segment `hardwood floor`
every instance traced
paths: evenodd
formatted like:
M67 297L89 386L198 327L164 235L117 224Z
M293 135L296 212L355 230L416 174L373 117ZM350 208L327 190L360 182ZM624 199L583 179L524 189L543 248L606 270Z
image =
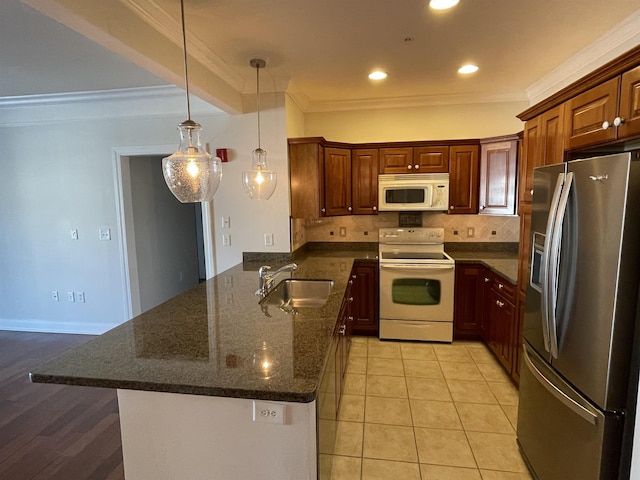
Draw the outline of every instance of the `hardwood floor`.
M31 368L61 353L65 350L90 340L91 336L14 332L0 331L0 479L23 480L123 480L124 476L116 390L43 384L32 384L27 377Z

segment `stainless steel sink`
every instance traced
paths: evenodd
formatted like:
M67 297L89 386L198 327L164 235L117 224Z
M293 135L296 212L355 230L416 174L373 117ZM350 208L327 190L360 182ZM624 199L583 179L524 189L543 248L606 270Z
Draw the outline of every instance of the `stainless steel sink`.
M259 302L262 306L269 305L273 305L286 308L321 307L326 303L334 285L334 280L318 279L286 279L281 282Z

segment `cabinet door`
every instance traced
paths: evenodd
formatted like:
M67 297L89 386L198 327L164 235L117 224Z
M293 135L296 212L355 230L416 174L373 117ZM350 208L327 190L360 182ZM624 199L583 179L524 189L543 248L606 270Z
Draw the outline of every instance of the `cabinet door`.
M640 135L640 66L621 75L621 89L619 115L624 121L618 128L618 137L623 138Z
M483 288L485 273L485 268L477 264L457 264L455 274L454 327L454 340L480 338L481 332L483 305L485 300L483 296Z
M512 362L512 327L515 314L515 307L500 294L493 290L489 297L491 302L490 311L492 332L490 346L506 370L511 374Z
M349 215L352 209L351 203L352 195L351 161L351 152L349 149L333 148L325 148L325 155L324 173L325 195L325 208L327 216Z
M353 214L377 214L378 202L378 172L379 166L378 149L356 149L352 151L352 200Z
M435 147L414 147L413 152L413 171L419 173L447 173L449 170L449 146L437 146Z
M307 143L289 143L291 206L291 217L296 218L317 218L324 215L324 147L317 142Z
M544 157L543 164L546 165L554 164L563 162L564 158L564 104L556 107L542 114L540 118L542 147L542 153Z
M504 215L515 215L516 195L516 177L518 142L514 140L481 145L481 156L479 202L481 214Z
M617 115L620 81L620 77L616 77L593 88L567 101L565 113L565 141L567 149L572 149L616 139L616 128L603 129L603 121L612 122Z
M474 214L478 213L478 194L479 172L479 150L478 145L472 145L468 146L454 146L450 147L450 197L449 201L450 205L449 210L449 214Z
M380 173L385 174L394 174L413 173L413 147L397 147L395 148L382 148L379 153L380 157Z
M378 336L379 330L378 301L378 263L374 261L372 262L358 262L354 264L352 271L352 295L353 299L351 315L352 320L351 325L351 330L354 335Z
M533 168L544 165L544 158L541 151L541 130L540 125L541 121L541 117L539 116L526 122L523 139L523 154L519 164L519 202L532 203L533 181Z

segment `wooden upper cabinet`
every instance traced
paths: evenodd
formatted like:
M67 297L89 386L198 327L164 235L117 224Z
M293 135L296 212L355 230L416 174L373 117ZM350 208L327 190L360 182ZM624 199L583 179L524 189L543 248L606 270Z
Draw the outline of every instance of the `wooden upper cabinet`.
M352 205L353 209L351 213L356 214L377 214L378 204L378 184L379 154L378 149L355 149L351 151L352 157L351 165L352 183Z
M324 216L324 148L317 140L299 143L289 142L290 183L291 199L291 217L296 218L316 218Z
M618 137L620 138L640 135L640 67L637 67L621 75L621 87L619 117L624 121L618 128Z
M532 203L533 179L533 168L544 165L544 158L541 151L541 130L540 126L541 120L541 115L533 119L526 122L523 139L523 154L520 160L519 171L519 202Z
M540 117L541 139L542 145L541 149L543 157L543 164L548 165L564 162L564 105L560 105L544 113Z
M324 158L325 212L327 216L349 215L352 210L351 200L352 196L351 155L351 149L335 148L325 148Z
M565 126L566 148L570 149L604 142L616 139L617 132L615 128L603 129L604 121L612 123L617 116L620 85L620 77L616 77L566 101L565 107Z
M450 147L449 171L450 175L449 210L449 214L473 214L478 213L478 192L479 170L479 145L469 145L467 146L454 146Z
M392 148L381 148L379 152L380 158L380 168L379 170L381 174L398 174L413 173L413 147L394 147Z
M414 147L413 152L413 173L447 173L449 170L449 146L437 146L435 147Z
M479 214L506 215L515 215L516 197L516 184L518 144L517 138L511 140L481 144L480 182L479 191Z
M529 282L529 263L531 252L531 226L532 204L521 204L519 208L520 222L519 240L518 269L518 287L521 292L525 293Z

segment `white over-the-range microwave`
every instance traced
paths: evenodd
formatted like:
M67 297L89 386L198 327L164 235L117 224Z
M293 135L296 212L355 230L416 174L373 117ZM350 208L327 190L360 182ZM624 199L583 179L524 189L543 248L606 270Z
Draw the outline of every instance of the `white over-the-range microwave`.
M378 211L447 211L449 203L449 173L430 174L422 173L392 175L388 174L381 174L378 178Z

